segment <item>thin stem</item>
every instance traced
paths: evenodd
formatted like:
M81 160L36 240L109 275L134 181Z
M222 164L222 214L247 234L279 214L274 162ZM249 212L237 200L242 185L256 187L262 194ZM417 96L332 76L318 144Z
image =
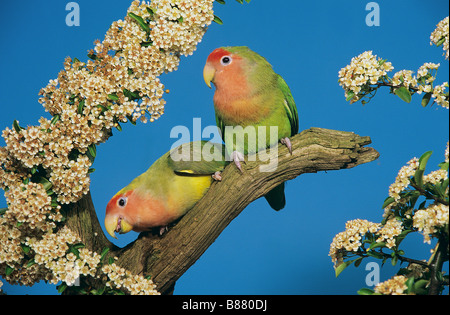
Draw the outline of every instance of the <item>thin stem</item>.
M429 198L435 200L435 201L444 205L449 206L449 201L447 201L434 195L427 192L426 190L411 182L410 185L418 191L421 192L419 193L427 198Z

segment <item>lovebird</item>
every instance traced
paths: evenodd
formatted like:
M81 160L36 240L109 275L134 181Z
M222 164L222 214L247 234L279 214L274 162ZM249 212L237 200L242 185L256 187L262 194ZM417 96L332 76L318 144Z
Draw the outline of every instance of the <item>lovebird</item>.
M243 154L252 154L277 144L279 140L287 146L292 155L292 147L289 137L298 133L299 126L298 111L291 92L284 79L273 71L271 64L263 57L244 46L224 47L215 49L208 57L203 72L205 82L211 89L211 81L215 86L216 90L213 99L217 126L226 145L233 135L227 133L227 126L242 126L241 131L248 126L254 126L256 131L256 139L258 139L259 127L266 127L266 142L258 141L257 145L249 146L247 142L240 146L233 144L232 148L227 147L228 152L232 151L231 156L238 169L242 172L240 161L244 160ZM271 191L265 196L271 207L278 211L285 206L284 183ZM269 136L270 126L277 126L279 136L274 139ZM236 128L232 133L240 133Z
M150 166L147 171L137 177L129 184L112 197L106 207L105 228L109 235L117 239L115 232L123 234L133 230L137 232L146 231L156 227L160 227L160 234L163 234L169 224L181 217L197 203L205 194L214 180L220 180L220 173L228 163L224 156L224 145L203 141L197 141L181 145L166 153Z

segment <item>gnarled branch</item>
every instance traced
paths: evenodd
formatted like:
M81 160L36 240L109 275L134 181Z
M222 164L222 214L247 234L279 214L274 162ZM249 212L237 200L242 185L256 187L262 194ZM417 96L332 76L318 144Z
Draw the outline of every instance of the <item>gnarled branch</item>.
M137 274L151 275L159 291L164 294L172 292L176 281L207 249L234 218L249 204L283 182L293 179L302 174L333 170L345 169L376 160L379 156L378 152L372 148L363 146L371 143L370 137L360 137L354 133L316 128L310 128L291 138L293 149L292 156L284 146L280 145L278 149L278 167L272 172L259 172L261 163L248 161L242 175L234 165L227 166L222 175L223 181L213 183L206 195L182 218L163 237L150 232L141 233L137 240L122 248L118 248L107 240L102 232L89 194L75 204L67 206L66 213L69 227L79 233L83 241L90 249L98 251L105 247L111 247L110 254L119 258L116 263Z

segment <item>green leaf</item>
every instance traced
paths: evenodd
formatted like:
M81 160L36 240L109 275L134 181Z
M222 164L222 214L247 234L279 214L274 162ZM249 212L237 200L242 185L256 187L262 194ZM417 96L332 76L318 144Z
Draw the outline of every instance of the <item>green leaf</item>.
M141 27L145 32L150 33L150 28L146 22L144 21L142 17L135 14L129 11L128 16L134 19Z
M67 285L65 282L62 282L60 286L58 286L58 292L59 294L63 293L68 286Z
M74 246L72 246L69 248L69 252L73 253L79 260L79 255L80 253L78 249Z
M100 260L102 262L106 256L107 254L110 250L110 248L106 247L102 250Z
M424 186L423 185L423 177L424 171L422 170L417 169L414 176L414 180L417 186L418 185L420 187Z
M4 215L8 209L9 208L0 208L0 216Z
M441 191L445 193L446 190L449 185L449 178L448 178L444 180L441 186ZM1 209L0 212L1 214Z
M99 59L98 58L96 54L92 52L92 54L90 51L90 54L89 52L87 56L89 56L87 57L95 61L95 60Z
M336 267L335 270L335 274L337 278L343 270L344 270L354 262L357 260L361 259L359 258L343 262Z
M375 293L374 290L367 288L363 288L357 291L358 296L359 295L373 295Z
M60 115L56 114L55 117L54 115L50 123L51 125L55 125L59 120L60 119Z
M361 263L363 259L363 257L360 257L356 259L354 265L356 266L354 267L359 267L359 266Z
M113 101L118 101L119 99L119 97L115 94L109 94L107 95L108 99L109 99ZM99 105L97 106L101 106L103 105Z
M243 4L243 0L235 0L241 4Z
M37 179L37 183L41 183L46 191L50 190L52 188L52 184L47 178L40 176Z
M369 250L375 249L373 248L385 247L386 243L384 242L374 242L370 245Z
M19 121L15 120L13 122L13 127L17 133L19 133L25 128L20 127L18 122Z
M85 103L85 102L84 98L81 102L80 100L77 110L78 114L80 114L80 116L83 112L84 107Z
M30 262L29 260L26 266L26 268L28 268L37 263L35 261L34 259L35 258L31 259Z
M150 7L147 6L146 9L148 13L152 16L154 15L154 10Z
M95 158L96 156L96 146L95 144L91 144L88 148L88 151L91 156Z
M423 97L421 103L422 106L425 107L427 106L431 98L432 94L433 93L426 93Z
M419 166L415 173L414 178L415 183L420 187L424 186L423 185L423 177L426 166L427 163L430 157L433 152L431 151L426 151L419 159Z
M441 170L445 170L448 171L449 169L449 162L443 162L438 165L439 166Z
M30 247L23 244L21 244L21 247L24 253L27 254L29 253L31 249Z
M393 253L391 261L392 266L395 266L397 264L398 260L398 257L393 251L392 255Z
M389 205L395 201L395 198L391 197L387 197L384 202L382 206L382 209L386 208Z
M434 151L426 151L419 159L419 168L417 169L424 170L425 170L426 166L427 163L429 159L433 152Z
M444 35L436 44L437 47L441 46L444 42L445 42L446 38Z
M123 93L125 97L126 97L130 100L134 100L141 99L141 98L138 91L132 92L127 89L123 89Z
M225 4L225 1L223 0L214 0L220 4Z
M14 268L9 266L10 265L6 265L5 275L8 276L12 274L14 270Z
M416 281L413 286L412 289L413 289L413 293L421 295L423 295L427 294L428 290L427 292L426 286L428 285L429 281L430 280L421 279L417 281Z
M91 162L93 163L95 159L96 155L96 145L94 144L92 144L88 146L88 150L87 155Z
M214 15L214 20L212 21L220 25L223 25L223 22L218 16Z
M350 101L355 95L354 91L348 91L347 94L346 101Z
M412 98L411 95L411 94L407 88L403 86L402 87L395 89L394 93L398 96L404 101L408 103L410 103Z
M408 288L407 289L407 293L412 293L414 282L414 277L411 277L406 280L405 284Z
M141 47L148 47L153 45L153 42L151 41L143 41L145 42L141 42ZM133 73L128 73L131 74Z

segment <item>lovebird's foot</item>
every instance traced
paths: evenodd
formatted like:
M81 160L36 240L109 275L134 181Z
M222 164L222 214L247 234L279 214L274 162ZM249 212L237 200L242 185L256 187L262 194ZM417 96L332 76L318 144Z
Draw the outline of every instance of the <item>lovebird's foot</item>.
M161 236L166 232L168 231L168 226L162 226L161 228L160 226L159 235L160 236Z
M288 137L284 138L283 138L279 141L287 147L291 155L292 155L292 145L290 140Z
M219 171L215 172L212 176L212 178L216 181L222 181L222 178L221 173L222 172Z
M239 170L242 174L243 173L241 163L240 164L241 160L245 165L245 161L244 156L241 152L237 151L233 151L231 155L232 158L236 166Z

